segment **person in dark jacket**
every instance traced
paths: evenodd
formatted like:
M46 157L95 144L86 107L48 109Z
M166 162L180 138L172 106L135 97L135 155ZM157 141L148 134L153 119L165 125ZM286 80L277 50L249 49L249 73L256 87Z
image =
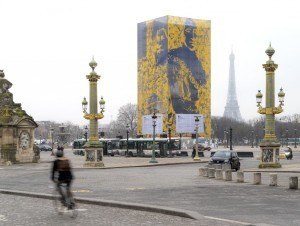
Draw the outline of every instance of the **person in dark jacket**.
M67 197L72 197L71 189L71 185L73 178L70 162L68 158L64 157L63 150L63 148L59 147L56 153L57 158L53 162L52 172L51 175L51 179L57 186L57 188L61 196L61 200L63 205L69 207L67 208L72 208L72 203L68 206L67 202L63 193L62 186L62 184L66 184L66 189Z

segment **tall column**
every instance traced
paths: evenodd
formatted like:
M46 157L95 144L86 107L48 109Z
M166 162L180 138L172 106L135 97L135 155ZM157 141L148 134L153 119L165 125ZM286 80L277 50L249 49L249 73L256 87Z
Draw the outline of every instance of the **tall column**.
M85 98L82 103L84 112L84 118L89 120L90 129L88 142L84 145L85 151L85 161L84 166L93 167L100 167L104 166L103 159L103 144L99 141L98 132L98 120L102 119L105 116L103 115L105 102L101 97L100 106L100 112L98 112L97 105L98 107L97 88L97 81L101 78L94 70L97 64L93 59L89 64L93 71L85 77L89 80L89 95L90 93L89 102L89 112L90 113L86 112L87 106L87 102Z
M280 105L277 107L275 107L275 70L277 69L278 65L273 62L272 57L275 51L270 45L266 51L266 53L269 57L269 60L263 66L266 72L266 95L265 100L266 104L265 109L260 105L262 97L260 90L256 96L259 109L258 113L265 115L265 133L264 138L260 145L261 151L261 163L259 164L259 168L279 168L282 166L279 162L279 151L280 143L276 137L275 128L275 115L280 113L284 110L282 109L284 94L282 88L278 94Z

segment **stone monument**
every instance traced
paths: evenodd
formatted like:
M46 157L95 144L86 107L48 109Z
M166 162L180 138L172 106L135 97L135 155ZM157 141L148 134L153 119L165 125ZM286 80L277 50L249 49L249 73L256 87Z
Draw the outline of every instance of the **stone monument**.
M36 123L32 117L28 115L22 108L20 103L14 103L13 98L13 94L8 90L12 87L12 83L8 81L5 77L3 70L0 70L0 164L30 163L36 162L40 159L39 151L35 148L34 143L34 129L38 127L37 123Z

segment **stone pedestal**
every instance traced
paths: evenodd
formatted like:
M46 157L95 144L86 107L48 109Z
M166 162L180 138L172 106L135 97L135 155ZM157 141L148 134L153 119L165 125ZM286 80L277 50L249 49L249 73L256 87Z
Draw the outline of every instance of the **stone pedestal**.
M263 143L260 145L261 151L261 163L259 164L259 168L281 168L281 164L279 162L279 152L280 144L278 143L271 143L267 144Z
M103 158L103 148L86 148L85 151L85 160L84 167L104 167Z

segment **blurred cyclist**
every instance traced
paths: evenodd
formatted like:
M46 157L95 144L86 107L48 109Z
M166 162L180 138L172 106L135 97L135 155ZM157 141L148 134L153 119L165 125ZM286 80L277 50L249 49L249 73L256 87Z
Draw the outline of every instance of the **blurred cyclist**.
M71 188L71 184L73 179L73 175L72 175L70 162L64 155L63 151L63 147L58 147L56 154L57 159L53 161L52 173L51 174L51 179L57 186L57 188L61 196L61 201L64 206L68 207L68 209L72 209L73 205L73 203L68 204L65 196L62 189L62 184L66 184L66 193L67 197L72 197Z

